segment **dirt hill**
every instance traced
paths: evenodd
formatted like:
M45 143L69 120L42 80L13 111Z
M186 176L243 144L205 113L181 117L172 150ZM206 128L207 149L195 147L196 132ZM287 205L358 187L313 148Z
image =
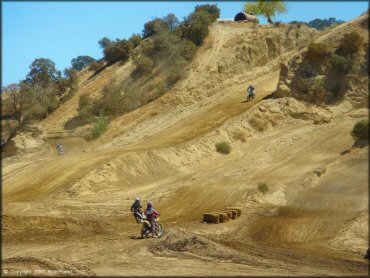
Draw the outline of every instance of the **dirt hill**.
M65 268L100 275L146 275L149 269L157 275L363 275L368 272L368 261L362 259L368 245L368 148L355 148L350 132L356 120L368 116L368 106L358 106L349 94L339 103L318 105L300 100L293 95L282 95L274 99L274 94L284 82L281 69L294 73L290 62L307 51L307 45L313 41L334 41L345 33L356 29L364 37L363 17L321 33L305 26L285 25L278 27L248 23L218 22L213 24L209 36L188 67L186 77L161 97L112 121L107 132L99 139L89 141L84 138L89 126L80 124L77 115L78 100L82 94L99 95L105 85L128 80L134 68L130 61L124 65L114 64L95 75L87 69L81 71L79 89L75 95L38 126L38 131L25 133L15 138L18 155L4 159L3 167L3 242L4 268L34 268L44 264L49 269ZM160 212L165 234L161 239L138 240L140 227L130 214L129 208L137 195L141 197L144 203L151 200ZM243 210L240 218L216 225L201 223L203 213L222 209L228 206L239 206ZM233 148L227 156L215 151L215 143L227 141ZM250 83L256 88L256 99L245 103L246 89ZM366 87L354 85L350 92L369 97ZM54 149L56 143L64 144L66 153L64 157L57 156ZM265 195L258 190L258 183L267 183L268 189ZM159 76L151 79L152 84L161 80Z

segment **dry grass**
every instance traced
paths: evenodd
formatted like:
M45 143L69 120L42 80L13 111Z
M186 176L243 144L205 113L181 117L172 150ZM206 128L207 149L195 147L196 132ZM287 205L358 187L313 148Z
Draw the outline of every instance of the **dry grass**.
M232 138L235 140L238 140L242 142L246 142L246 137L245 133L241 131L238 131L232 134Z

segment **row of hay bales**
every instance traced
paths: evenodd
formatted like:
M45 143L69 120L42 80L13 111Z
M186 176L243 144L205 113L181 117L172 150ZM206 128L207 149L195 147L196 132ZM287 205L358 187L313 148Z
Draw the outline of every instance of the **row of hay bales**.
M223 223L241 216L241 208L239 207L227 207L223 210L219 210L203 214L203 223L212 223L214 224Z

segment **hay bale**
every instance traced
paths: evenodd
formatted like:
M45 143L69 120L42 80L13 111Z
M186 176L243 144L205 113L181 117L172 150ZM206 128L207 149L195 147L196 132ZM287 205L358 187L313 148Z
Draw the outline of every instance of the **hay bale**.
M228 220L228 214L223 212L219 212L218 215L219 213L219 221L220 223L227 222Z
M224 222L229 221L232 217L232 212L230 211L222 210L218 210L211 213L216 213L220 214L220 224L222 222ZM224 220L222 221L221 222L221 218L224 218ZM221 214L222 214L224 215L221 216Z
M204 213L203 216L203 222L210 223L218 224L219 222L220 217L218 213L213 213L214 212L210 213Z
M224 209L229 210L237 210L238 212L237 216L240 217L241 216L241 212L242 212L240 207L227 207Z
M229 221L232 217L232 212L227 210L225 210L220 212L225 213L226 213L228 217L228 219Z
M236 210L229 210L232 214L231 220L232 219L236 219L237 217L238 211Z

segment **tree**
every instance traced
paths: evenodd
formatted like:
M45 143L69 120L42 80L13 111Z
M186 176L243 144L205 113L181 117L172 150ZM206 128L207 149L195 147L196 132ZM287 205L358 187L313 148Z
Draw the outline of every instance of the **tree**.
M112 45L111 45L104 49L104 57L106 61L110 64L112 64L118 61L121 61L126 62L129 58L130 53L132 49L132 44L127 40L122 40L118 42Z
M355 124L351 132L352 137L356 140L368 140L369 136L369 120L367 119L361 119Z
M178 26L179 22L178 18L173 13L169 13L168 15L163 18L164 23L165 23L171 32Z
M328 18L330 19L318 19L318 18L308 22L308 26L309 26L318 30L322 30L328 27L340 24L341 24L345 21L339 20L337 20L333 17Z
M212 5L206 4L204 5L197 5L195 8L194 12L204 11L211 15L212 22L213 22L217 20L220 16L220 10L217 6L217 3L216 5Z
M57 108L59 103L56 97L57 93L57 87L53 84L49 84L47 87L42 84L37 83L25 89L30 93L32 107L31 108L31 112L34 117L40 117L44 118L48 117L50 112L51 112Z
M22 88L20 84L11 84L6 87L2 89L2 94L4 94L4 107L11 115L16 121L18 125L19 129L23 127L23 122L25 115L25 111L30 105L29 98L27 98L27 92L24 87Z
M354 31L352 32L344 35L340 43L337 53L344 56L351 56L359 52L363 45L363 38L356 32Z
M130 38L129 39L129 40L131 43L134 49L135 48L141 43L142 39L140 34L132 34Z
M194 12L191 14L189 16L183 23L180 27L181 31L181 37L183 38L187 38L192 41L197 45L199 46L203 43L204 39L208 36L209 32L209 26L212 22L212 18L208 12L202 11L197 11L199 12Z
M82 69L90 64L95 61L95 59L89 56L79 56L71 60L71 64L73 69L77 71L83 70Z
M37 84L46 87L51 83L55 82L56 80L60 79L61 75L61 73L57 71L55 67L55 63L49 59L39 58L34 60L30 66L30 70L26 77L26 78L25 82L29 85L33 86L31 85Z
M104 37L98 41L98 43L102 49L104 49L113 44L113 42L109 39L106 37Z
M283 1L275 0L268 1L264 0L257 0L256 2L252 3L246 3L244 7L244 11L249 14L251 14L257 16L261 15L266 17L269 23L273 25L273 22L271 18L275 16L278 13L282 13L286 11L285 3Z
M159 27L165 28L166 26L165 22L161 19L160 18L156 18L156 19L149 21L144 24L143 35L142 34L143 39L147 38L154 35L156 32L156 30L155 29Z

